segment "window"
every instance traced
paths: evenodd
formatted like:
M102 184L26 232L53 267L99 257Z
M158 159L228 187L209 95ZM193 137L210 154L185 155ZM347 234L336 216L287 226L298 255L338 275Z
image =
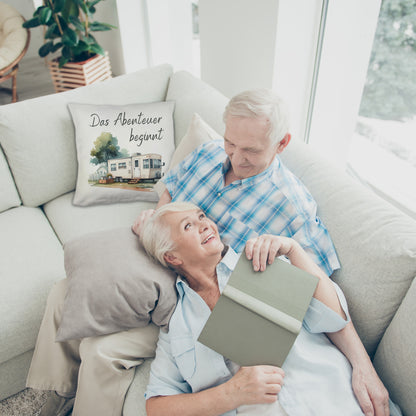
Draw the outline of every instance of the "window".
M149 167L149 159L144 159L143 162L143 167L144 169L148 169Z
M113 162L110 166L110 170L112 171L116 171L116 164L114 163Z
M119 162L118 165L118 169L127 169L127 165L126 162Z
M414 76L416 65L416 10L414 0L383 0L381 6L371 57L355 130L350 146L348 165L349 171L371 186L374 190L416 218L416 194L415 190L416 176L416 80Z

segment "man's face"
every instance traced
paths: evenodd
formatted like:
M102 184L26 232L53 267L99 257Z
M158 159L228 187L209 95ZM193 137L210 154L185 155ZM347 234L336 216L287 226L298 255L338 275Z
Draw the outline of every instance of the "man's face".
M170 227L172 240L175 242L175 249L170 253L182 261L184 265L193 264L197 264L202 260L206 260L207 257L217 258L222 253L224 246L220 238L217 227L214 222L207 218L202 210L189 210L191 211L173 212L165 214L163 218L163 222Z
M243 179L254 176L261 173L269 167L278 151L278 144L273 145L267 135L268 125L265 119L234 117L228 117L226 121L226 128L224 138L225 151L230 160L234 174L239 179Z

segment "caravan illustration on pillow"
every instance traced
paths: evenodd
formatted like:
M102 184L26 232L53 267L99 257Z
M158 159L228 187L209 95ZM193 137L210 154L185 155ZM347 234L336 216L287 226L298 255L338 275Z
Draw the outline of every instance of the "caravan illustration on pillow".
M106 132L102 132L100 136L95 140L94 145L90 152L91 157L90 164L97 166L96 170L89 176L88 181L91 186L97 186L147 191L152 190L155 183L163 176L162 169L165 164L162 160L162 155L155 153L150 153L142 154L138 152L130 155L126 149L120 149L117 138L110 133Z

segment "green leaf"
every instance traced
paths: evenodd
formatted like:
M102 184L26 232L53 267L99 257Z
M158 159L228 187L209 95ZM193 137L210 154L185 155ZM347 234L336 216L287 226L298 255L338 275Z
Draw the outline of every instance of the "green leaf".
M64 7L62 11L62 17L67 21L69 21L69 17L72 16L79 16L79 8L76 0L66 0L65 3Z
M53 39L59 36L60 36L59 30L57 25L55 22L51 24L45 33L44 38L47 39Z
M40 47L38 52L40 57L44 57L48 55L52 50L53 46L53 42L51 41L48 42L44 44Z
M73 30L69 28L67 28L64 33L62 37L62 41L65 45L70 46L74 46L78 44L79 38L76 32Z
M95 44L90 45L90 51L91 51L97 54L104 55L105 55L105 52L103 48L99 45L95 43Z
M51 50L52 53L56 52L58 50L62 47L63 47L63 43L61 42L56 42L58 43L54 44L52 49Z
M115 27L109 24L97 22L91 22L89 26L90 30L93 31L106 31L110 30Z
M84 2L83 0L74 0L74 3L78 4L77 5L77 7L81 8L82 11L86 14L88 14L88 10L87 6Z
M65 0L54 0L54 9L55 13L60 13L62 11L65 4Z
M39 18L40 17L34 17L24 22L22 26L25 28L33 28L39 26L41 24Z
M63 67L63 66L70 60L62 55L59 60L59 68Z
M52 16L52 10L48 7L43 7L39 12L39 20L41 24L46 25L51 18Z
M62 57L66 58L68 62L70 60L72 56L71 52L71 48L67 47L69 46L64 45L62 49Z
M69 18L69 22L74 26L76 30L83 32L85 31L85 27L83 23L79 20L78 16L70 16Z

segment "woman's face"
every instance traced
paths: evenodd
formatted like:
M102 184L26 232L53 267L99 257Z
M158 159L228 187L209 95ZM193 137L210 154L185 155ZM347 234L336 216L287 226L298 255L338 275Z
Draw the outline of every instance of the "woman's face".
M202 210L189 210L191 211L174 212L170 212L164 215L163 222L170 227L171 233L171 237L175 244L176 249L169 253L182 262L178 264L191 264L205 261L209 258L215 258L217 262L218 255L221 256L224 246L220 238L217 227L214 222L207 218ZM173 264L168 258L167 260Z

